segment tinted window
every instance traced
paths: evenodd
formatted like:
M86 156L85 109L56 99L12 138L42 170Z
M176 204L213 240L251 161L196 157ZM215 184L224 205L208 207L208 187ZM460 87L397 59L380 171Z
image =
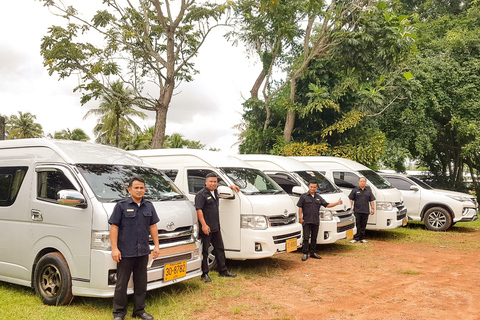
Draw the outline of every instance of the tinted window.
M327 193L331 193L340 192L324 175L317 171L296 171L296 175L297 173L304 181L307 186L311 180L313 180L317 181L318 185L318 187L317 192L322 194Z
M154 168L133 166L117 165L81 164L76 166L86 180L98 199L102 201L116 201L123 198L130 197L127 190L128 184L132 177L140 177L144 179L146 187L145 199L154 200L163 200L184 199L182 192L174 185L172 181L165 176L161 171Z
M337 186L345 188L350 188L352 189L358 186L358 182L359 178L356 174L349 172L343 172L339 171L337 172L333 172L334 181L337 185Z
M199 170L195 169L190 169L192 170L187 170L188 186L188 192L191 194L197 194L205 185L205 183L206 175L213 172L212 170L208 170L202 169ZM226 186L226 184L219 176L218 179L218 186Z
M413 185L413 184L406 180L398 177L385 176L384 178L396 188L400 190L410 190L410 186Z
M359 172L371 183L377 188L380 189L385 189L392 188L391 184L377 173L371 170L360 170Z
M414 182L416 183L421 187L425 189L429 189L427 190L434 189L431 186L421 180L420 180L417 178L410 176L409 175L409 179L410 179Z
M285 173L268 173L267 175L271 178L287 193L291 195L292 194L292 190L294 186L299 186L300 184L293 178L289 175Z
M9 206L14 203L27 171L29 167L0 167L0 206Z
M175 180L178 173L178 170L162 170L166 176L167 175L172 181L176 181Z
M247 194L268 194L283 193L283 191L271 178L266 175L261 171L256 169L246 168L239 168L237 167L233 168L227 167L229 168L221 168L226 174L241 190L243 192Z
M72 189L77 190L74 186L61 170L52 168L44 171L42 170L37 173L37 198L51 200L57 200L57 193L62 190Z

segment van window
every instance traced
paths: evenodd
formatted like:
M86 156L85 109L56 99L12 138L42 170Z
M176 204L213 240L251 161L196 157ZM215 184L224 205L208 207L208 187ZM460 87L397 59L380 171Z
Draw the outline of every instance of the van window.
M14 203L27 171L29 167L0 167L0 206L9 206Z
M345 188L350 188L352 189L358 186L358 182L359 178L356 174L349 172L335 171L337 172L333 172L334 181L337 185L337 186Z
M317 171L296 171L296 174L302 178L307 186L308 186L310 181L312 180L316 180L318 184L318 186L317 193L326 194L324 193L329 193L342 192L336 188L323 174Z
M55 169L47 169L49 170L41 171L37 172L37 198L44 200L50 200L57 201L57 192L68 189L78 191L70 181L64 174L61 170Z
M256 169L246 168L229 167L227 168L221 168L226 174L241 190L243 192L247 194L269 194L284 193L284 191L269 177L261 171Z
M391 184L377 173L372 170L360 170L359 173L361 174L371 183L377 188L380 189L384 189L393 188Z
M188 188L188 192L191 194L197 194L205 185L205 183L206 175L215 171L211 170L205 169L189 169L191 170L187 170ZM218 186L226 186L226 185L225 181L220 178L222 177L218 177Z
M293 178L289 175L285 173L279 172L275 173L267 173L267 175L275 181L287 194L292 195L292 190L294 186L299 186L300 184Z
M176 177L178 173L178 170L177 170L171 169L173 170L162 170L166 176L167 176L173 181L175 181Z

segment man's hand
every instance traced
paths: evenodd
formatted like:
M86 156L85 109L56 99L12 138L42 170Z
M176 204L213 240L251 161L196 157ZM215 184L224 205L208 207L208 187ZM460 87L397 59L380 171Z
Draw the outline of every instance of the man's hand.
M205 233L203 234L209 235L210 233L210 228L207 224L203 224L202 227L202 231Z
M116 263L120 262L121 258L121 253L118 248L114 248L113 250L112 248L112 254L111 252L112 258Z
M341 199L342 198L340 198L337 203L340 205L344 203L343 202Z
M240 188L236 185L230 185L229 188L238 192L240 192Z
M299 221L302 225L304 223L304 219L302 218L300 218Z
M371 208L371 213L369 214L374 215L375 213L374 208Z
M151 255L152 259L155 259L159 257L160 255L160 251L159 247L155 247L152 252Z

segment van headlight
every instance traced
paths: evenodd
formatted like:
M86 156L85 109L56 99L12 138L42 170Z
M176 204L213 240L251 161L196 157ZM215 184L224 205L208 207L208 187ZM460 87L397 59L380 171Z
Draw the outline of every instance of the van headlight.
M393 204L390 202L385 202L377 201L376 206L376 210L388 211L392 211L393 209Z
M198 222L197 222L193 224L193 235L195 239L198 239L199 237L199 229Z
M267 219L265 216L255 215L242 215L241 218L241 228L247 228L255 230L263 230L267 229L268 225Z
M91 248L93 249L110 251L111 249L110 236L110 232L108 231L92 231L92 235Z
M323 220L328 221L332 221L334 216L332 211L330 210L323 210L321 211L320 212L320 219Z

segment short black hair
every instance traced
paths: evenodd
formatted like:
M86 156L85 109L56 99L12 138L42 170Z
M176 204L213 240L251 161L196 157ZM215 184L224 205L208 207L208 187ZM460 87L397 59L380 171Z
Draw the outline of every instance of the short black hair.
M206 179L211 178L217 178L218 180L218 176L213 172L211 172L206 175Z
M129 181L128 188L132 187L134 181L138 181L144 184L145 186L145 180L143 178L136 176L132 177Z
M318 185L318 182L315 180L309 180L309 185L312 184Z

